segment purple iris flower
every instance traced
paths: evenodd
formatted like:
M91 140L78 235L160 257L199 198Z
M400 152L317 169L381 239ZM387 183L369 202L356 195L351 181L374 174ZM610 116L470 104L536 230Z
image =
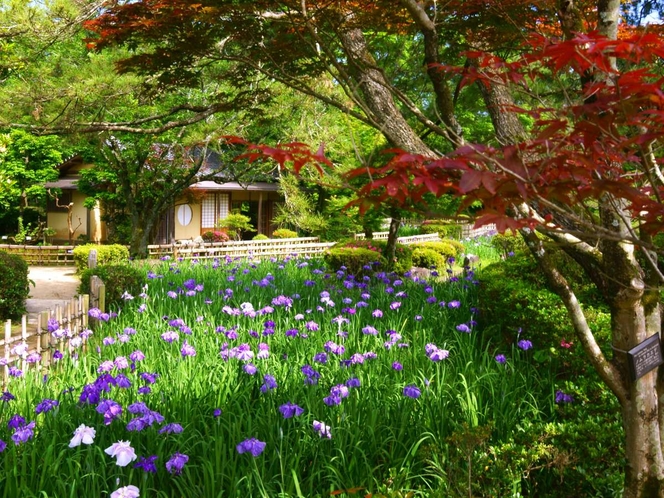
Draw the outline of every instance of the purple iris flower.
M310 331L318 331L319 329L319 325L314 321L309 321L305 323L305 328Z
M170 423L165 425L159 430L159 434L178 434L182 432L183 432L183 428L180 424L176 423Z
M59 401L52 399L44 399L37 405L35 411L37 414L41 413L45 413L53 409L59 405Z
M404 387L403 391L403 395L407 397L409 397L415 399L420 397L421 393L420 389L416 386L411 384Z
M328 360L328 356L325 352L321 352L316 354L315 354L313 358L313 361L317 363L326 364Z
M519 348L525 351L531 349L533 346L531 341L529 340L525 340L521 339L523 340L519 340L517 344Z
M248 452L255 458L259 456L264 450L267 444L255 438L250 438L243 441L236 446L238 453L241 454Z
M558 404L572 403L574 400L573 396L569 394L564 393L562 390L557 390L555 394L555 403Z
M495 356L495 361L500 364L504 364L508 361L507 360L504 354L499 354Z
M266 374L263 376L264 382L260 389L260 391L264 393L270 390L277 388L277 384L275 379L272 375Z
M116 402L109 399L105 399L100 402L97 407L96 411L104 416L104 421L105 425L110 425L113 420L119 417L122 413L122 406Z
M287 402L279 407L279 410L285 419L294 417L299 416L304 412L304 409L297 405L290 402Z
M19 445L22 443L24 443L33 438L34 434L35 422L31 421L30 423L21 426L15 429L14 433L12 434L11 439L14 441L15 445Z
M243 367L244 372L248 374L249 375L254 375L257 371L257 367L251 363L246 363Z
M19 414L15 414L9 420L7 425L9 429L13 429L15 430L20 427L24 425L25 425L26 420L20 415Z
M157 469L155 463L158 457L157 455L154 455L146 457L140 457L137 463L134 464L134 468L139 468L149 473L156 473Z
M181 349L181 353L182 357L192 356L196 356L196 351L194 347L188 344L189 343L185 340Z
M168 472L174 475L180 475L185 464L188 462L189 458L187 455L179 453L174 453L171 457L166 464L166 468Z

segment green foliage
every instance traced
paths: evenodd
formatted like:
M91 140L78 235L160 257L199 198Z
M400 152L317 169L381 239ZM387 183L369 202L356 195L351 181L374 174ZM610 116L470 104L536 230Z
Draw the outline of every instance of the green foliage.
M335 246L326 252L324 256L325 263L330 270L335 271L345 267L348 274L359 276L369 274L375 270L386 267L386 259L378 252L367 248L357 247L337 247Z
M28 264L19 256L11 254L5 251L0 251L0 320L17 319L26 313L25 302L29 294Z
M413 249L408 245L397 243L395 253L395 257L396 259L392 268L396 273L402 274L411 269L413 265L413 261L412 257L413 253ZM381 239L365 239L363 240L354 240L338 244L334 247L363 248L378 252L384 259L387 246L387 240Z
M442 239L445 235L445 232L450 225L439 223L426 223L426 222L421 225L420 230L421 234L433 234L437 233Z
M264 234L256 234L258 235L254 236L252 240L269 240L269 237Z
M574 330L566 310L558 296L550 289L542 273L538 271L537 263L528 253L520 252L516 255L483 268L478 275L482 283L479 296L482 323L490 324L506 335L516 336L516 330L521 329L523 333L532 336L542 345L559 345L562 339L568 339L574 335ZM548 247L557 267L570 282L583 306L590 325L598 339L609 335L610 327L610 317L608 308L601 299L596 289L575 263L563 253Z
M241 240L243 232L254 232L256 230L250 222L250 217L239 213L230 213L226 218L219 220L217 224L219 228L221 228L225 230L231 238L235 238L237 240Z
M522 238L518 233L514 233L510 231L507 231L503 234L496 234L491 237L491 245L499 251L504 259L518 251L525 251L526 247Z
M28 228L32 222L36 224L45 213L47 194L44 183L58 179L58 172L56 167L62 160L64 148L59 138L53 136L41 137L34 136L22 130L14 130L9 133L0 135L0 220L9 232L16 230L16 219L20 217ZM19 237L23 227L19 227L18 232Z
M295 231L284 228L282 228L274 230L273 235L272 233L273 238L281 239L288 238L297 238L298 234Z
M416 247L413 252L412 260L415 267L428 268L444 268L446 263L446 258L442 256L439 252L429 248L420 247Z
M440 242L424 242L411 245L416 249L423 249L432 250L438 253L444 259L445 263L450 257L457 258L463 249L463 245L461 245L461 251L458 242L445 240Z
M326 230L320 234L323 240L334 241L353 236L354 234L363 230L360 220L359 208L355 206L351 207L346 206L351 200L349 196L332 195L327 201L323 214L325 215L328 221Z
M284 198L284 203L279 205L275 211L274 222L280 225L286 225L294 228L299 232L303 232L310 235L316 235L324 233L328 229L329 225L326 217L316 211L316 207L313 198L300 187L298 178L293 175L282 175L280 178L280 190Z
M88 258L91 250L97 250L97 265L102 265L114 263L123 263L129 260L129 251L127 247L119 244L104 245L86 244L74 248L73 255L77 269L77 273L81 273L88 268Z
M133 265L126 263L118 264L114 263L99 265L95 268L84 270L81 274L81 283L78 290L79 294L90 294L90 280L93 275L97 276L104 282L107 309L114 307L119 308L124 301L122 296L126 292L133 296L137 296L146 282L145 272L141 269Z

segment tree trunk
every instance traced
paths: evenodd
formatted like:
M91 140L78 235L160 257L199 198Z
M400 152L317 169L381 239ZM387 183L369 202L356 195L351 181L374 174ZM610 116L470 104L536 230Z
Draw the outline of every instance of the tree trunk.
M349 59L350 73L360 89L366 106L366 111L372 115L374 121L380 123L380 130L392 145L408 152L430 156L434 156L433 152L420 138L405 119L401 111L396 105L388 83L383 74L377 66L367 46L366 40L360 28L342 29L339 35L346 53Z
M401 218L397 212L394 209L391 214L392 216L389 229L385 255L384 255L387 260L389 271L394 268L396 260L396 248L398 232L401 222Z
M148 255L148 245L152 242L157 222L162 213L149 212L147 216L142 216L138 213L133 213L131 218L132 220L132 232L129 251L132 258L137 259L147 259Z

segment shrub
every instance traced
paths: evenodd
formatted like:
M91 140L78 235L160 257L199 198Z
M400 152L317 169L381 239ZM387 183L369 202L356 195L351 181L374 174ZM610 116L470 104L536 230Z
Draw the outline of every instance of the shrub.
M325 252L324 259L328 268L333 271L341 270L344 266L348 274L358 276L367 274L376 269L376 262L381 268L386 268L386 260L379 252L361 247L336 247L336 246Z
M438 252L432 249L420 247L416 247L413 252L412 262L414 267L429 268L435 267L438 268L443 268L446 263L446 259Z
M290 238L297 238L298 236L297 232L288 229L282 228L275 230L274 231L272 235L273 238L281 239Z
M248 216L238 213L231 213L225 218L217 222L217 226L226 230L229 236L237 240L241 240L243 232L255 232L256 230L250 222L252 220Z
M432 250L439 254L444 260L445 263L450 257L457 258L461 251L460 252L459 248L457 244L453 244L450 242L457 242L455 241L447 241L435 242L424 242L416 244L413 246L415 250L419 249L423 249ZM463 248L462 244L461 246L462 250Z
M28 265L20 256L7 253L6 251L0 251L0 320L15 319L19 318L26 312L25 303L29 293Z
M491 239L491 245L499 251L504 259L520 250L525 250L526 248L525 244L521 236L516 233L507 230L504 234L496 234Z
M437 233L443 237L444 237L446 226L448 226L441 223L434 223L436 224L430 223L432 224L422 224L419 231L423 234L432 234Z
M412 260L412 248L406 245L397 243L395 253L395 259L391 268L389 264L386 267L398 273L404 273L412 268L413 265ZM335 247L365 248L380 253L384 258L387 246L387 240L381 239L365 239L363 240L355 240L336 245Z
M481 321L498 331L515 333L518 328L523 329L523 333L537 337L542 346L559 346L561 339L572 337L574 330L566 310L560 299L549 287L544 275L539 271L536 261L527 252L517 252L516 255L485 267L479 275L482 283L479 293ZM610 332L610 315L596 288L582 272L578 266L565 254L552 248L547 248L554 259L555 265L567 279L582 303L590 326L597 335L607 337Z
M420 232L424 234L438 233L441 239L449 238L458 240L461 239L463 230L461 224L457 223L447 223L440 220L426 220L420 227Z
M201 236L205 242L212 243L226 242L230 239L227 233L223 231L217 230L213 231L209 230L205 232Z
M93 269L87 269L82 272L81 277L81 284L79 287L79 294L90 294L90 281L92 276L96 275L104 282L105 288L105 296L107 310L114 306L119 308L124 301L122 297L125 292L133 296L137 296L141 291L146 282L145 272L135 266L127 264L112 264L100 265Z
M269 237L264 234L258 234L252 238L254 239L252 240L269 240Z
M81 273L88 268L88 259L90 251L94 249L97 251L97 265L102 265L114 263L122 263L129 260L129 251L127 247L119 244L105 245L88 244L75 247L73 251L73 255L77 269L77 273Z

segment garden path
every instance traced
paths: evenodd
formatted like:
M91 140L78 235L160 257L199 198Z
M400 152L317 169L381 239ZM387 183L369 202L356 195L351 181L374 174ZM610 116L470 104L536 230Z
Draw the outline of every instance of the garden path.
M39 312L47 310L54 309L56 305L64 306L72 297L76 296L80 281L76 273L76 268L71 266L45 267L41 266L30 266L28 278L35 284L30 286L30 294L26 302L26 306L28 313L28 322L36 321L36 317Z

